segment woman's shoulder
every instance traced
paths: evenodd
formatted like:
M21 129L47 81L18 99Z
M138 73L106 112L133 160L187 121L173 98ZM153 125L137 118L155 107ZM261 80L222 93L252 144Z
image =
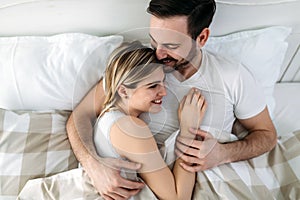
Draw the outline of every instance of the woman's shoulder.
M113 111L106 112L101 116L99 116L96 123L96 127L101 127L106 129L110 129L111 126L117 121L127 115L117 110L111 110Z
M125 116L118 119L114 124L111 129L110 133L110 137L112 144L118 153L123 156L128 156L134 153L145 153L152 152L157 150L157 146L153 136L150 130L145 122L138 118L130 116Z
M152 137L152 135L149 128L146 123L142 120L136 117L128 115L124 115L124 116L118 118L113 125L112 130L116 130L127 134L130 136L138 137L142 137L147 136L148 138L150 134Z

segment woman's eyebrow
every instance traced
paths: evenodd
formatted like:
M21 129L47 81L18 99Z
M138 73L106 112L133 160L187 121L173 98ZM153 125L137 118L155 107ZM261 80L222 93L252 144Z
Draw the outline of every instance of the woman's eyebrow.
M145 86L151 85L154 84L160 83L162 81L156 81L149 83L145 84Z
M166 77L165 75L162 81L159 81L161 80L155 81L144 85L147 86L154 84L158 84L165 81Z

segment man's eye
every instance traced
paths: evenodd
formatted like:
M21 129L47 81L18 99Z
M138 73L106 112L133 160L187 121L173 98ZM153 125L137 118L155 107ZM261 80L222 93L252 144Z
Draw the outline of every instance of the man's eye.
M148 88L156 88L158 84L153 84L155 85L152 85Z
M178 48L178 45L167 45L166 48L171 49L173 50Z

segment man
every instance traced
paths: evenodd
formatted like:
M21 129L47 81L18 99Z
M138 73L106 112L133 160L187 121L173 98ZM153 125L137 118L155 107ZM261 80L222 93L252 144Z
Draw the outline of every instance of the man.
M248 71L240 65L211 54L202 49L210 34L209 26L212 20L215 10L215 2L211 0L152 0L149 5L148 11L151 15L150 26L151 45L156 49L156 56L166 65L170 72L166 78L168 89L164 107L166 111L154 116L142 116L152 122L149 125L155 136L160 146L170 134L178 129L177 111L178 103L190 87L196 87L200 89L208 102L208 110L200 130L194 129L190 132L196 135L199 140L194 140L177 137L176 152L186 162L181 166L190 171L200 171L213 168L222 164L253 158L271 150L276 145L276 133L261 92L255 81ZM93 144L93 124L101 110L101 106L104 99L104 93L101 80L98 85L93 88L73 112L67 124L68 135L75 154L85 170L93 181L94 186L105 199L126 199L138 193L144 184L124 179L120 176L120 169L139 170L139 164L124 161L98 157ZM233 123L236 118L248 131L248 135L242 139L233 141L230 134Z

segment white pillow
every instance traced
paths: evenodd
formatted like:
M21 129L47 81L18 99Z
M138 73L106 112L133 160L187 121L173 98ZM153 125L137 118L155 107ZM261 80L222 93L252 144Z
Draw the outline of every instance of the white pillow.
M6 109L15 110L19 109L24 110L50 110L54 109L63 110L72 110L79 102L86 93L99 79L105 68L107 58L112 51L121 44L123 40L123 36L114 36L100 37L77 33L66 33L47 37L39 36L11 37L0 38L0 83L1 87L0 94L0 107Z
M273 96L274 87L280 73L281 67L288 45L285 40L291 32L291 28L280 26L275 26L256 30L244 31L218 37L210 37L205 47L209 51L225 57L234 59L239 62L243 63L254 76L261 84L264 90L266 96L266 100L271 117L272 119L275 107L275 99Z

